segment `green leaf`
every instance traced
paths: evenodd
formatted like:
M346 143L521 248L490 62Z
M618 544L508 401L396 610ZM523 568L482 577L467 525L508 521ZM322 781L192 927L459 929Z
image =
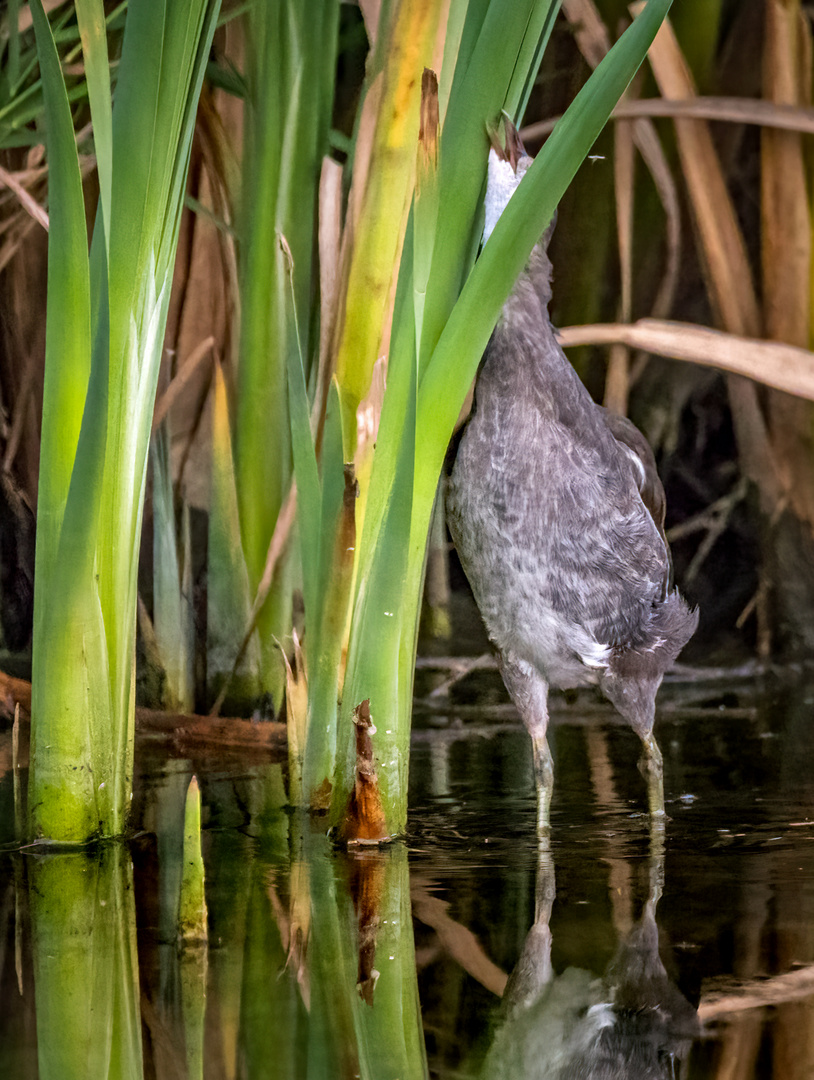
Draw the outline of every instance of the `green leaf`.
M281 255L286 264L286 274L290 288L290 304L288 320L297 347L287 352L287 381L292 451L297 489L297 505L306 618L316 618L321 606L320 546L322 533L322 494L314 442L312 434L305 373L302 355L293 278L293 261L284 238L280 237Z
M100 201L105 231L109 230L111 203L112 173L112 107L106 26L103 0L75 0L76 13L82 44L85 71L94 132L94 141L100 189Z
M210 694L220 692L224 680L230 676L237 651L249 625L252 603L247 570L241 543L233 453L225 382L220 364L215 364L212 409L211 489L209 523L207 608L207 673ZM244 656L235 673L233 692L238 700L254 701L260 694L259 664L260 660L256 631L251 637Z
M219 7L219 0L130 0L112 126L108 123L107 48L101 29L101 4L82 0L81 23L102 178L102 209L88 261L84 204L69 101L55 43L39 0L32 4L46 114L50 176L49 278L35 613L32 761L29 801L34 832L64 842L122 833L129 810L133 770L133 673L137 558L152 410L198 96ZM72 7L65 5L66 38L76 41Z

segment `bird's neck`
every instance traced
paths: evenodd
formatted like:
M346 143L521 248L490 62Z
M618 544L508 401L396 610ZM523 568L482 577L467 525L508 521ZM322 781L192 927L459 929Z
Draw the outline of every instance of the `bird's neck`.
M547 331L551 331L548 309L552 294L551 287L552 266L545 249L541 243L533 249L526 267L518 279L503 309L500 324L517 328L528 324L539 329L544 325Z
M543 245L538 245L533 251L528 263L505 304L484 359L477 390L478 409L503 411L505 402L510 401L514 410L526 408L554 416L565 411L570 416L580 415L591 407L590 398L560 346L549 318L548 306L551 296L551 265Z
M551 264L543 244L538 244L533 250L526 266L505 303L495 331L495 341L501 341L517 358L513 366L517 368L518 378L524 378L523 370L527 365L544 377L545 372L540 370L541 360L560 352L550 320L548 308L551 298ZM522 342L526 345L519 349L511 347Z

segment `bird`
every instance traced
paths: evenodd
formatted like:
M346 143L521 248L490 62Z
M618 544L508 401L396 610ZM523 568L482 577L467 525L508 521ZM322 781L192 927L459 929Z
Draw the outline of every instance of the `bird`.
M499 662L502 678L531 738L537 799L537 832L549 831L554 768L547 738L549 688L569 689L596 684L642 741L639 770L646 780L651 821L665 818L662 756L653 734L656 695L665 673L694 632L699 619L673 585L671 555L665 534L665 496L650 445L631 421L596 404L562 350L549 317L552 271L548 248L554 220L535 247L503 308L479 366L472 410L461 437L447 484L446 508L449 530ZM484 244L532 161L506 114L491 130L485 205Z
M683 1074L682 1066L701 1030L697 1012L668 975L660 955L660 934L655 915L661 888L657 885L645 901L639 920L621 936L614 956L601 978L593 971L571 965L558 973L552 962L553 933L550 923L556 888L554 862L550 846L538 847L534 921L505 987L492 1029L492 1039L480 1075L491 1080L521 1077L526 1080L672 1080ZM649 865L651 885L664 879L665 845L657 840L650 850Z

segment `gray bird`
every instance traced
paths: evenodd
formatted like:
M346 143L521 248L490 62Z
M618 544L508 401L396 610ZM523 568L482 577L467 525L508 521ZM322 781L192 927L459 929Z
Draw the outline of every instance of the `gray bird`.
M650 813L656 817L664 814L662 757L653 734L656 695L664 674L696 629L698 618L672 586L670 554L664 532L664 494L647 441L631 422L595 404L561 349L547 313L551 295L551 265L546 251L553 223L533 251L503 310L483 358L476 385L474 410L463 435L449 481L447 499L449 528L489 635L498 652L502 677L532 739L538 806L538 830L547 830L554 772L546 735L548 689L598 685L643 742L640 768L647 781ZM531 163L512 124L505 122L505 141L494 137L489 159L484 243Z

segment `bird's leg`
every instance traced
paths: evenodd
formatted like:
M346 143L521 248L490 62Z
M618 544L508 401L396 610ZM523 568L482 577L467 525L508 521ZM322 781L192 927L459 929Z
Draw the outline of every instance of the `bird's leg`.
M648 904L652 905L653 914L655 915L655 908L662 895L664 886L666 853L665 848L665 826L664 817L654 818L651 814L650 821L650 846L648 862L648 879L649 887Z
M647 782L649 811L652 819L663 819L665 814L663 782L663 762L662 755L651 730L646 734L641 736L643 752L638 764L639 769Z
M517 963L508 980L503 997L503 1007L508 1017L523 1012L535 1004L542 996L554 976L551 960L552 936L549 924L556 892L555 873L553 859L548 838L541 838L538 846L535 891L535 908L534 921L526 937Z
M553 788L553 764L551 754L546 735L531 733L537 801L537 828L538 836L543 837L547 836L550 828L550 810Z
M536 924L543 924L547 927L550 921L554 901L556 897L556 885L555 870L549 835L545 835L540 838L537 848L537 866L535 882L535 910L534 919Z
M553 763L546 736L548 720L547 696L548 685L536 669L526 662L510 655L500 655L500 668L506 688L518 710L532 740L534 774L537 799L537 831L540 838L548 836L550 824L550 808L553 786Z

